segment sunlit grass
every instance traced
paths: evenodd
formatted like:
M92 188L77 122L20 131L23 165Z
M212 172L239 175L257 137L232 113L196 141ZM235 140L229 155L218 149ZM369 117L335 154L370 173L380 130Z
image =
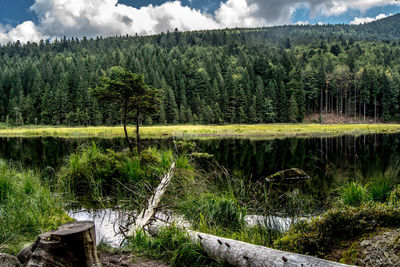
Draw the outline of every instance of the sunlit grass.
M71 220L65 212L59 198L52 194L48 186L44 185L40 179L40 173L30 170L22 170L5 161L0 158L0 252L16 254L20 251L22 247L34 241L40 233L51 230L68 221Z
M153 138L159 138L175 136L178 137L215 138L228 137L240 137L264 139L291 136L331 136L351 134L386 133L393 133L400 132L400 124L316 124L264 124L244 125L235 124L231 125L179 125L157 126L141 126L141 133L142 137ZM0 136L5 137L30 137L49 136L67 138L83 138L90 137L107 138L124 137L124 133L122 127L118 126L108 127L101 126L97 127L60 127L38 126L26 126L22 127L10 127L0 128ZM128 128L132 136L134 135L135 127L132 126Z

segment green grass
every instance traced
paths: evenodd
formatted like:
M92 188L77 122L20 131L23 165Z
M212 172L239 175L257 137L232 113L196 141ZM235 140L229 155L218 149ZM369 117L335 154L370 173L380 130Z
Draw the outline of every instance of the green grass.
M296 124L256 124L252 125L240 124L235 124L231 125L179 125L157 126L141 126L141 136L147 138L161 138L174 136L183 137L208 138L235 137L241 137L263 139L292 136L306 137L311 136L333 136L349 134L353 135L373 133L391 133L400 132L400 124ZM68 138L85 138L90 137L107 138L124 137L124 133L122 127L106 127L102 126L96 127L68 127L34 126L26 126L22 127L0 127L0 137L29 137L48 136ZM134 134L135 126L128 127L130 133Z
M60 225L70 220L70 219L64 211L60 200L53 195L48 187L40 182L40 173L29 170L20 170L3 160L0 160L0 252L5 252L13 254L17 254L24 245L34 241L38 234L54 229Z
M384 203L388 200L391 192L391 183L389 179L377 179L371 182L368 187L368 191L370 192L371 197L373 201Z
M140 231L133 237L128 239L127 248L140 255L154 259L162 260L174 266L184 267L187 266L221 266L223 265L208 256L200 244L192 242L186 233L175 227L165 228L159 231L156 237L151 237Z
M185 200L178 204L179 211L185 215L185 216L195 227L204 229L216 227L220 227L224 229L237 230L244 228L244 217L246 214L246 209L239 205L235 197L229 195L221 196L210 193L202 193L204 194L190 196Z
M126 198L136 198L139 202L150 193L151 188L155 187L159 183L159 179L169 168L172 162L173 156L171 150L160 151L153 148L148 148L143 151L139 157L136 153L124 152L117 152L110 150L103 151L93 143L92 145L84 146L67 158L66 162L58 173L58 184L60 192L67 192L74 196L86 198L90 200L101 200L106 197L110 197L115 200Z
M340 192L340 201L345 205L354 206L358 206L370 200L371 200L371 196L368 191L367 186L363 186L363 185L357 182L351 182L339 188Z

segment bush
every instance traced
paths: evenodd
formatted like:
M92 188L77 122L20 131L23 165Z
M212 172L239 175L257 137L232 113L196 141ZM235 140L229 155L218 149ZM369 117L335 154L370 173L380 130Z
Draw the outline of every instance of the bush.
M192 242L186 233L175 227L170 228L166 228L160 231L156 237L150 237L141 231L137 232L135 236L129 239L127 247L140 254L151 258L163 260L168 262L173 266L221 266L219 263L207 256L200 244Z
M28 243L33 242L37 235L43 232L51 230L56 228L60 225L69 221L70 219L63 209L62 205L49 190L49 188L41 184L39 173L32 171L23 171L19 170L2 160L0 160L0 251L15 254L19 252L22 247Z
M340 200L344 205L357 206L358 206L363 203L367 202L371 200L371 197L368 191L366 186L364 186L357 182L352 182L340 188Z
M362 204L358 207L346 206L331 209L310 221L303 221L293 226L285 236L274 242L275 248L298 253L314 255L323 255L331 250L333 246L342 240L348 240L352 238L374 230L377 227L400 227L400 207L386 204L369 202Z
M246 209L241 207L238 203L235 197L229 195L223 196L217 196L211 193L204 193L198 196L192 196L187 200L179 204L179 209L191 223L198 227L202 224L202 225L210 228L215 227L219 227L234 230L240 229L244 227L244 218L246 214Z

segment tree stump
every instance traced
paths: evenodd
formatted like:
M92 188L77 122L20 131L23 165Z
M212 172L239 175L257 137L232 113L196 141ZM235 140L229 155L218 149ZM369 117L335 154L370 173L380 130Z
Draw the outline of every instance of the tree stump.
M27 267L100 267L101 264L97 256L95 230L94 222L88 221L74 221L61 226L56 230L44 233L39 236L35 243L20 252L18 256L19 260Z

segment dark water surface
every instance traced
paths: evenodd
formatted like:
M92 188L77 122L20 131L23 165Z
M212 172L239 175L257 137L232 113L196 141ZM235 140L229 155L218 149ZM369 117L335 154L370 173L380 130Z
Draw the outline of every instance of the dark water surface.
M269 140L231 139L195 140L200 151L213 154L215 159L233 173L238 171L252 180L259 180L277 171L294 167L301 168L310 175L311 179L305 182L305 187L316 196L322 195L330 188L336 187L352 178L365 182L389 176L393 183L400 183L399 173L400 169L400 134L386 134L382 135L348 136L322 138L293 138ZM88 144L95 142L101 147L105 148L122 149L124 145L124 139L73 139L51 138L0 138L0 157L11 160L20 162L25 166L34 167L38 169L43 169L49 166L57 170L68 155L81 145ZM156 146L168 146L172 144L171 138L161 140L146 140Z

